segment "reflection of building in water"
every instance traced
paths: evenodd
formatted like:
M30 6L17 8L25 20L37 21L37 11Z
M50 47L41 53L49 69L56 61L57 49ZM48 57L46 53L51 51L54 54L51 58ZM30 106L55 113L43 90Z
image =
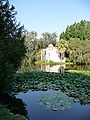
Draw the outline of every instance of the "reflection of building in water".
M41 70L48 72L52 72L63 73L65 72L65 65L55 65L53 66L48 65L44 66L41 66Z
M64 73L65 71L65 65L61 65L59 69L58 70L59 73Z
M65 52L64 51L60 51L55 47L51 44L45 49L42 49L41 52L41 61L47 61L50 62L48 61L61 62L65 62Z

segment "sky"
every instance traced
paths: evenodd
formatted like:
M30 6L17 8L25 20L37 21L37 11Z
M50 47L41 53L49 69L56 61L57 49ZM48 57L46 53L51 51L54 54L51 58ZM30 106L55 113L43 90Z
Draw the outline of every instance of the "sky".
M38 37L42 37L40 36L43 32L47 32L51 33L56 32L58 36L59 36L61 32L65 31L65 30L68 24L69 25L74 24L76 22L80 22L82 20L86 20L90 21L90 0L9 0L10 4L15 6L15 10L17 11L17 15L16 16L17 22L20 22L22 26L23 24L25 28L26 29L30 32L31 31L36 31L38 33Z

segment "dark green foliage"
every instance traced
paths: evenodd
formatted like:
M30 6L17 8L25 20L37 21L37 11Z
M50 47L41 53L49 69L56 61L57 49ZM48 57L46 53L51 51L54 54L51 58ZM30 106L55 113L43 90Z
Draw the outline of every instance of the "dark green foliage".
M67 26L66 31L61 33L60 38L61 39L69 40L71 38L79 38L81 40L87 40L85 39L90 40L90 21L87 21L83 20L77 23L72 24L74 25Z
M81 100L81 98L83 102L85 99L87 103L87 99L90 103L90 72L68 73L50 73L39 71L32 71L30 72L18 73L14 75L14 79L12 84L11 85L11 90L19 92L19 91L36 90L47 90L51 89L56 90L61 90L65 92L69 95L71 95L77 97ZM13 85L13 89L12 87Z
M15 97L15 96L13 93L12 95L7 93L6 94L2 95L4 94L0 94L0 104L3 105L5 105L3 106L11 111L9 112L15 113L13 114L18 114L22 115L26 117L27 115L26 106L24 102L20 99ZM0 118L0 120L1 120L1 119Z
M8 110L1 105L0 106L0 120L18 120L20 119L16 119L18 118Z
M10 78L10 74L17 70L17 69L20 64L21 60L24 55L25 51L24 42L24 37L22 37L23 29L24 28L19 26L21 25L17 24L16 23L15 15L16 13L14 10L14 6L11 6L10 8L9 1L7 0L1 0L0 3L0 91L7 89L6 86L6 85L8 86Z
M81 40L78 38L71 38L70 40L69 38L68 48L67 52L69 55L70 62L72 62L76 64L89 64L90 62L90 40Z
M90 64L90 48L89 50L90 44L90 21L87 21L83 20L78 23L74 23L73 25L67 26L66 31L62 33L61 32L60 39L64 39L68 41L68 50L66 52L69 57L70 62L74 62L76 64Z

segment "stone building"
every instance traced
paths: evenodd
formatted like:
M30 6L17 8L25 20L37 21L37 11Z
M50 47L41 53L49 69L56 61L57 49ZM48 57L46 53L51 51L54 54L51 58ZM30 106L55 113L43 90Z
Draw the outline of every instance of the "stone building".
M41 61L45 61L50 62L48 61L59 62L65 62L65 52L64 51L60 51L55 47L51 44L49 45L48 46L46 49L42 49L41 52Z

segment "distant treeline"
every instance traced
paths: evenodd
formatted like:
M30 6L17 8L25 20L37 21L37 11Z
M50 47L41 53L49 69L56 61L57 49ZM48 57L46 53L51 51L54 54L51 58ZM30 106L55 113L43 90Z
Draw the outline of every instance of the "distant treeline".
M64 30L66 31L62 33L61 32L60 39L64 39L64 40L68 41L68 48L66 52L68 55L69 60L72 62L79 64L86 64L90 63L90 21L87 21L83 20L77 23L72 24L74 25L67 26L66 30Z
M49 44L53 44L53 45L58 47L59 49L64 46L65 49L65 43L69 44L67 45L66 46L68 46L65 50L66 50L65 54L66 52L67 61L72 62L76 64L86 64L90 63L90 21L87 21L83 20L77 23L72 24L74 25L67 26L66 30L60 34L59 40L58 42L57 35L54 31L54 33L47 33L49 32L42 33L42 34L41 38L37 38L37 32L34 31L28 32L25 33L26 38L25 40L26 52L27 50L26 55L23 61L23 64L28 66L30 64L35 61L40 60L40 50L46 48ZM59 44L57 43L62 42ZM61 46L59 45L62 44Z

